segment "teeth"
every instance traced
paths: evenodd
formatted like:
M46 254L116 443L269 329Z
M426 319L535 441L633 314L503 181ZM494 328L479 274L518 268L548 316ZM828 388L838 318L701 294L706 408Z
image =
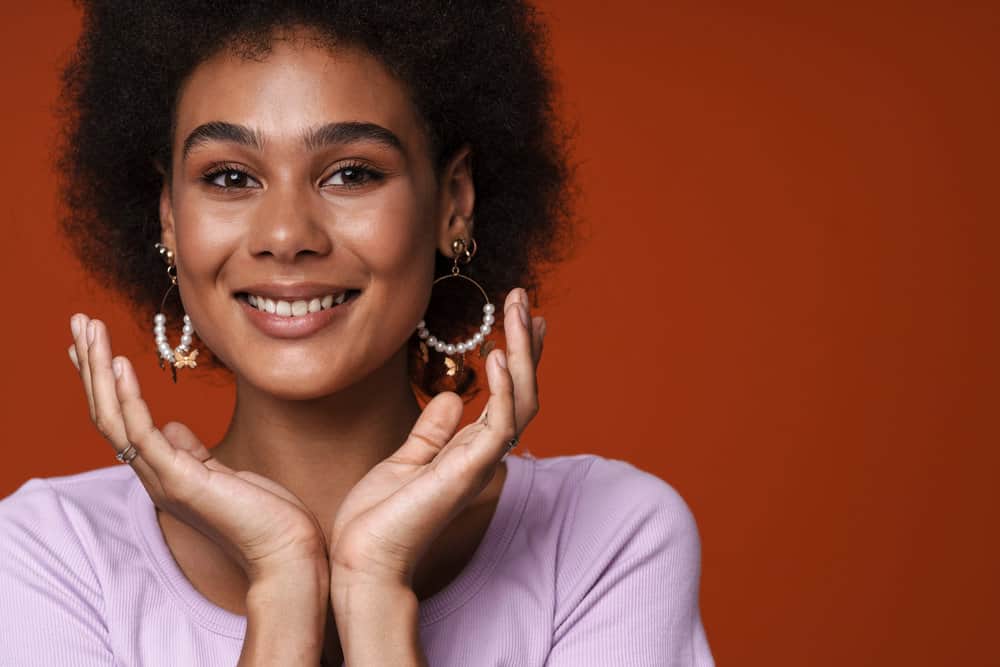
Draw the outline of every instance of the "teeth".
M298 317L317 312L345 302L348 293L345 291L336 296L331 294L309 300L299 300L292 302L281 300L273 300L269 298L252 295L248 295L248 302L254 307L262 311L288 317Z

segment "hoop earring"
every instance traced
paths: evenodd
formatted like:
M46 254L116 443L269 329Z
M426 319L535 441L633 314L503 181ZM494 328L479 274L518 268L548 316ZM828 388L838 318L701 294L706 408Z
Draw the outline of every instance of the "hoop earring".
M431 334L426 326L425 320L421 320L417 326L417 333L421 341L421 351L424 361L428 360L427 349L428 347L446 355L445 362L447 369L447 375L454 375L461 370L464 353L475 349L484 343L486 337L491 333L495 318L495 307L486 292L480 284L469 276L460 273L459 263L468 264L476 253L477 247L475 239L471 239L471 252L463 238L459 237L453 240L451 246L454 258L454 262L451 272L434 280L432 287L441 281L451 278L461 278L470 282L477 287L484 299L482 324L473 336L456 344L444 341ZM486 356L493 347L492 341L488 341L480 351L480 356ZM457 363L449 357L456 354L461 355Z
M159 354L159 365L161 369L165 369L164 360L170 365L174 384L177 382L177 369L185 367L194 368L198 365L195 360L200 351L190 349L194 332L189 316L185 313L183 317L183 325L180 345L175 348L171 349L166 336L166 316L163 312L166 299L170 292L177 283L176 269L173 252L160 243L155 243L155 247L168 265L167 273L171 283L164 295L159 311L154 317L154 337Z

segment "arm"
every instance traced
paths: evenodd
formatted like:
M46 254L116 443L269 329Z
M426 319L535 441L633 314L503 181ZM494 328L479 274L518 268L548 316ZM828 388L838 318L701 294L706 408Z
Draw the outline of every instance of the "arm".
M314 667L320 663L327 609L328 591L327 561L319 558L303 560L302 566L262 576L250 584L247 597L247 629L238 667L276 665Z
M344 651L346 667L371 667L385 665L404 667L429 667L419 636L419 602L412 589L402 586L390 586L345 575L336 577L337 584L331 591L331 603L335 611L336 623Z
M329 578L325 539L318 522L301 500L276 482L251 471L236 471L218 461L190 429L176 421L157 429L141 392L135 371L126 357L112 358L109 335L104 324L77 313L72 319L74 342L70 356L84 382L92 422L120 455L129 452L127 460L156 506L210 538L238 563L250 583L247 600L248 628L239 665L316 665L322 648Z
M680 495L665 482L620 460L597 460L582 481L578 504L570 524L566 561L562 564L557 589L559 593L552 645L545 667L710 667L714 666L699 611L700 541L694 517Z

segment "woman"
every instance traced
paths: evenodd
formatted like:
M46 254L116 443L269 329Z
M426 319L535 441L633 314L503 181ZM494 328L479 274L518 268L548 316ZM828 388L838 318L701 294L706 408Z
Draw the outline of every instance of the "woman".
M181 423L153 424L130 359L114 355L107 326L82 312L72 316L69 355L81 378L92 420L123 463L71 476L30 480L0 504L0 662L21 665L631 665L712 665L698 609L699 543L694 518L670 485L624 462L586 454L542 459L507 455L539 408L535 374L546 332L543 318L532 317L524 284L535 290L539 265L560 257L570 219L565 143L554 117L542 26L523 3L177 3L89 2L77 51L64 73L64 102L70 124L62 163L69 214L64 226L85 265L129 297L144 321L153 321L158 360L182 386L195 366L232 373L237 405L223 439L210 448ZM476 390L481 362L490 397L480 419L459 429L463 400ZM503 328L504 349L493 349L493 325Z

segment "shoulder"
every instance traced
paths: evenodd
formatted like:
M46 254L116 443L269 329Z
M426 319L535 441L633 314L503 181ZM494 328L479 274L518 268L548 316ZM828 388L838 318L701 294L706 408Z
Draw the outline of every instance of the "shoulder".
M0 557L18 556L20 562L59 558L88 560L98 546L102 534L118 528L127 519L126 510L128 494L137 481L133 471L126 466L113 466L70 475L29 479L7 497L0 499Z
M663 479L626 461L593 454L572 455L533 459L536 486L541 494L557 495L566 508L567 519L577 532L619 531L628 528L642 532L658 531L668 533L679 539L698 540L695 519L687 503L678 491Z
M105 597L108 575L107 553L121 551L132 534L127 525L127 502L132 484L139 484L130 467L96 469L75 475L30 479L0 502L0 591L0 634L4 639L0 657L13 659L12 664L28 665L75 664L79 656L88 656L87 664L111 664Z
M596 586L626 579L653 581L674 591L696 589L700 575L701 542L694 515L681 494L665 480L626 461L592 454L535 459L535 493L553 498L552 506L546 508L560 521L556 581L557 597L570 608Z
M34 530L44 530L46 525L64 523L75 524L87 519L96 520L106 517L110 508L124 506L127 496L136 480L133 471L126 466L111 466L69 475L29 479L8 496L0 499L0 525L7 529L19 526L29 526ZM46 518L42 525L34 524L32 519Z

